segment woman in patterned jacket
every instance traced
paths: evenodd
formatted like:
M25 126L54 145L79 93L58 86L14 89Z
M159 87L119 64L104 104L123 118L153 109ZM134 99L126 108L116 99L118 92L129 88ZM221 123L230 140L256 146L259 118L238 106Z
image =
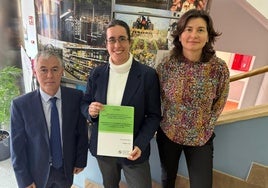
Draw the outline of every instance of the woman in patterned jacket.
M161 126L157 133L157 141L162 170L162 183L164 188L174 188L180 156L183 150L185 155L188 169L191 188L212 188L213 151L214 127L217 120L225 105L228 96L229 88L229 71L226 63L215 55L215 51L212 46L217 38L221 33L215 31L211 17L205 11L193 9L183 14L177 23L177 27L173 35L174 39L173 41L174 47L171 52L157 67L161 86L162 112L163 117L161 122Z

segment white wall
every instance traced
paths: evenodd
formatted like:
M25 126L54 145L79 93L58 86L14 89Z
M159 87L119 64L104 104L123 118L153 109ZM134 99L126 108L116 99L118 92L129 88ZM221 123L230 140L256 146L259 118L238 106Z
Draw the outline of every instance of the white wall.
M268 104L268 99L267 95L268 91L268 74L266 73L263 80L260 90L258 97L256 101L256 105L267 104Z
M248 4L249 3L254 7L262 14L264 15L267 20L268 18L268 8L267 10L268 5L268 1L266 0L256 0L258 1L254 0L247 0Z
M216 41L215 46L216 50L251 55L256 56L255 63L254 61L253 69L258 68L264 66L268 64L268 55L267 51L268 47L268 31L266 27L249 13L242 5L241 7L241 2L248 3L244 0L212 0L210 11L210 15L212 16L216 30L223 32L221 37ZM260 75L254 76L249 79L248 83L243 100L241 104L241 108L245 108L251 106L262 103L268 103L267 98L265 101L264 97L258 99L258 97L265 95L260 93L264 91L259 89L267 87L267 77L264 73ZM238 3L236 2L241 1Z

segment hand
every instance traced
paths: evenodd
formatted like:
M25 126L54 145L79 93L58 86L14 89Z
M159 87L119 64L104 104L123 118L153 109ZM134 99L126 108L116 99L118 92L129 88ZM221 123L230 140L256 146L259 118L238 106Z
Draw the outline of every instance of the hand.
M133 161L139 158L140 157L142 152L139 147L135 146L134 145L134 149L133 149L131 153L130 151L130 155L126 158Z
M26 187L27 188L36 188L36 186L34 182L32 184Z
M73 171L73 174L78 174L82 171L83 171L84 168L79 168L75 167Z
M102 111L103 105L101 103L97 102L92 102L89 106L88 111L89 115L93 118L99 117L98 116L101 109Z

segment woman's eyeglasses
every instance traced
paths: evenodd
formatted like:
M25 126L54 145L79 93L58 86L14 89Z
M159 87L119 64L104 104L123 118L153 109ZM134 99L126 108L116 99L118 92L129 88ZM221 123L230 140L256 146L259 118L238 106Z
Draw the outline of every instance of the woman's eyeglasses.
M123 43L124 43L129 40L128 38L124 36L121 36L117 39L113 37L110 38L106 40L108 44L114 44L118 41L120 44Z

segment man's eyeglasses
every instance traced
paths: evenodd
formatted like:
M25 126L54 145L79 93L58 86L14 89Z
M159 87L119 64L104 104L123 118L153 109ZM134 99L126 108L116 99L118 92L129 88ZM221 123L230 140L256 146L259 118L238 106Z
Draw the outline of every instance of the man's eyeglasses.
M44 68L42 68L37 71L42 75L47 75L50 71L51 73L51 74L55 75L59 74L61 69L59 68L54 68L50 69Z
M128 38L124 36L121 36L117 39L113 37L110 38L106 40L108 44L115 44L117 40L119 43L124 43L128 41L129 39Z

